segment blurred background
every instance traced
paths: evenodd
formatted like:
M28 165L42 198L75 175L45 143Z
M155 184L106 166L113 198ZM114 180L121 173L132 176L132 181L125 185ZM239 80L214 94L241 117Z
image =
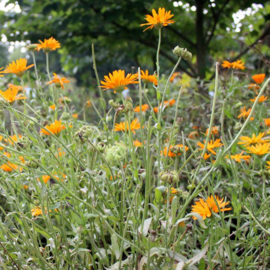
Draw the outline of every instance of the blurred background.
M161 57L161 73L169 73L177 60L171 51L175 46L186 47L194 56L191 64L183 60L177 71L199 80L209 80L213 77L215 61L227 60L232 61L242 58L248 70L258 69L256 71L267 72L269 68L270 22L270 1L240 0L190 0L186 1L162 0L157 1L149 0L27 0L16 1L0 0L0 29L1 33L0 52L0 67L4 66L11 61L26 56L31 64L32 60L25 49L25 45L53 37L61 43L61 49L50 53L50 71L59 74L63 74L69 78L73 78L75 87L82 87L88 91L96 88L96 80L94 75L91 45L95 43L96 59L100 78L116 69L124 69L128 72L136 72L137 68L148 69L151 74L155 71L155 59L158 36L158 32L154 29L143 32L144 28L139 25L145 22L145 14L151 14L152 8L164 7L172 12L175 23L163 28L162 34ZM38 69L45 71L45 54L40 52L36 54Z

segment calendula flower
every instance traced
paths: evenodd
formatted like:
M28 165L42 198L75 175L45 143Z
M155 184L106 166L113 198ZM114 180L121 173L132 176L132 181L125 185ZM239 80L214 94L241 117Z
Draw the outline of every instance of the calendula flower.
M260 156L265 154L270 153L270 143L258 143L258 144L251 146L250 146L246 148L250 151L249 152Z
M264 102L267 98L267 97L263 95L259 98L258 102L260 103ZM257 95L254 99L250 99L250 101L255 102L256 98L257 100Z
M129 130L129 126L128 122L120 122L119 124L117 123L116 122L114 131L124 131L124 132ZM130 124L130 129L135 135L135 131L134 130L140 129L141 126L138 120L139 119L137 119L133 120Z
M256 90L261 89L259 88L261 87L256 84L249 84L248 87L248 89L251 89Z
M8 64L3 72L4 73L10 73L14 74L19 77L22 77L25 71L34 66L34 64L32 64L27 67L27 59L23 59L21 58L17 60L15 61L17 62L13 61L9 65Z
M224 68L228 68L239 69L243 70L245 69L244 62L243 64L242 60L238 60L236 61L231 63L228 61L223 61L222 67L223 66Z
M42 48L44 52L47 53L51 51L55 50L61 47L60 43L52 37L48 39L43 40L45 41L43 42L40 40L39 39L40 44L37 44L36 50L40 51Z
M143 145L142 144L140 141L136 140L134 142L133 140L133 144L135 147L139 147Z
M101 81L102 86L100 87L106 90L110 89L114 90L114 93L118 92L122 92L125 88L126 89L128 88L126 86L130 84L136 84L139 82L135 80L138 78L138 74L127 74L127 76L125 76L125 71L123 70L115 70L117 71L113 71L113 74L109 73L109 76L104 76L104 81Z
M3 75L1 75L1 73L4 73L4 71L1 71L3 68L4 67L0 68L0 72L0 77L3 77Z
M266 126L270 127L270 118L266 119L264 119L264 122Z
M222 66L222 67L227 68L231 68L232 66L230 62L228 61L223 61Z
M264 80L265 78L265 74L255 74L257 75L253 75L252 78L257 84L261 84Z
M205 153L203 157L205 161L206 160L209 159L211 155L212 154L209 154Z
M42 135L51 135L52 132L55 135L59 134L61 131L62 130L66 128L63 124L62 126L61 119L60 121L56 120L55 121L55 122L49 125L47 125L44 127L50 131L49 133L48 131L44 129L40 129L42 130L40 131Z
M77 114L73 114L72 117L76 119L78 118L78 114L76 113Z
M270 170L270 161L265 162L269 165L266 166L266 169Z
M177 72L173 73L173 74L170 79L170 82L173 82L175 78L180 76L180 72Z
M63 96L65 97L60 97L59 99L59 103L63 105L65 105L66 102L67 104L71 102L72 100L70 98Z
M149 23L141 24L140 26L150 25L143 31L145 31L148 29L153 29L153 27L157 28L158 29L163 28L161 27L166 26L175 22L174 20L169 20L175 15L171 14L171 11L165 11L165 8L159 8L158 11L158 15L156 11L157 10L152 9L152 16L150 15L146 15L145 20Z
M34 207L35 208L31 209L31 212L32 216L35 216L33 217L41 215L43 213L41 207L36 207L38 206Z
M17 86L12 84L8 84L8 86L9 88L18 90L18 92L23 91L23 87L21 86Z
M215 141L212 140L208 142L207 147L207 151L212 153L212 154L216 155L216 153L213 149L223 146L223 144L219 141L221 141L220 139L216 139ZM203 150L206 142L204 139L204 144L200 142L199 142L196 144L202 148L200 148L198 149Z
M163 106L164 109L168 107L170 107L174 105L176 101L173 99L172 100L166 101L164 101ZM153 110L155 113L158 113L159 108L158 107L154 107Z
M243 160L247 162L248 162L251 157L252 156L247 155L243 155L244 151L243 151L239 154L232 155L230 156L231 158L232 159L239 163Z
M0 134L0 142L2 142L3 138ZM4 149L5 148L0 145L0 151Z
M52 110L55 110L56 109L56 105L54 104L53 104L48 107Z
M65 83L69 83L70 81L65 78L64 77L60 79L57 75L56 73L53 73L54 76L52 81L47 82L47 84L56 84L54 85L58 88L62 87L60 88L64 89L64 85Z
M18 137L15 135L11 136L7 139L5 139L6 142L12 145L15 143L13 142L17 142L19 138L22 138L22 135L19 134Z
M18 169L18 165L14 164L10 162L6 163L0 166L1 169L7 172L12 172L10 171L16 170Z
M89 99L86 103L87 108L88 107L91 107L92 105L91 101Z
M157 77L154 75L149 75L149 73L147 69L145 72L142 70L141 71L141 78L145 84L150 83L150 82L156 85L158 84Z
M170 197L169 202L172 203L173 198L179 193L178 190L173 187L171 187ZM166 198L167 196L168 189L167 192L165 194ZM165 200L164 203L167 203L167 200Z
M211 134L216 135L218 136L219 134L219 127L215 126L214 125L211 129L210 135L213 135ZM206 131L206 135L208 135L209 129L209 127Z
M188 138L193 139L193 140L197 137L199 137L199 135L198 131L195 130L195 131L190 132L188 136Z
M238 144L243 145L246 147L246 146L253 145L259 143L265 143L270 141L270 140L267 140L263 139L264 134L265 135L264 131L263 133L259 133L259 134L257 137L254 133L251 138L247 136L241 136L239 139L243 142L238 142Z
M50 176L48 175L44 175L43 174L42 179L45 184L50 180ZM40 180L41 182L40 178L37 178L39 182Z
M5 91L0 90L0 97L1 97L7 101L12 104L14 102L17 100L20 100L28 98L21 95L23 94L21 94L17 95L17 94L19 90L17 87L17 89L15 88L9 88Z
M219 197L215 195L215 199L211 194L210 198L209 196L206 201L200 198L198 202L197 200L195 203L196 204L192 206L192 210L191 213L197 213L202 216L202 218L205 220L208 216L208 218L211 217L213 212L216 213L218 213L220 208L220 212L228 211L232 209L231 207L229 208L223 208L226 206L231 202L227 201L229 202L224 202L224 198L220 199ZM196 220L197 219L195 216L192 218Z
M142 112L144 112L149 109L149 105L147 104L143 104L142 107ZM134 108L134 112L135 112L139 113L140 111L140 106L138 106Z
M247 112L246 107L240 109L240 115L239 113L238 118L243 118L241 117L246 118L249 116L249 115L251 111L251 107L250 110L249 108ZM254 120L254 117L251 117L250 119L251 121Z
M178 144L176 145L170 145L169 150L169 152L167 146L160 152L160 155L171 157L175 157L181 155L181 151L177 151L179 153L174 153L175 151L170 151L176 148L182 149L182 151L188 151L189 149L186 145L184 150L182 144Z
M60 157L65 155L65 152L60 150L62 149L60 148L58 148L58 153L54 155L57 157Z

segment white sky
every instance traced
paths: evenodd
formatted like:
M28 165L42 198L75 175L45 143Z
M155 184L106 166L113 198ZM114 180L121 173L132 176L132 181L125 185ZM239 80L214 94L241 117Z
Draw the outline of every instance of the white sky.
M263 8L264 7L260 4L252 4L252 7L247 8L245 11L241 10L240 9L237 13L233 14L234 23L232 23L232 27L227 27L227 31L240 32L241 25L242 27L241 20L247 15L251 15L255 13L261 8ZM7 12L13 11L12 12L20 13L21 11L20 7L17 1L15 4L11 4L5 5L9 1L7 0L0 0L0 10ZM24 47L27 43L18 41L14 42L7 42L7 38L3 33L1 36L1 41L9 46L9 52L12 52L15 48L20 47L22 52L26 52ZM196 7L194 6L190 6L190 4L185 4L184 5L182 1L173 1L173 4L175 8L183 8L187 11L191 11L195 12L196 11ZM216 1L218 0L210 0L212 7L216 7L215 2ZM252 31L253 29L253 25L249 25L249 30ZM21 34L17 31L16 33L12 33L11 35L16 35ZM205 8L204 12L205 14L209 11ZM27 35L27 31L23 34Z

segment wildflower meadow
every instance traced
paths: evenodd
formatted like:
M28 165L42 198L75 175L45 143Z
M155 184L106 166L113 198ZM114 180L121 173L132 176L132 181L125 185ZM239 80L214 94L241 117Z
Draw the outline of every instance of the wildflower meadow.
M1 68L0 113L0 269L35 270L44 269L87 270L108 269L112 270L181 269L205 270L216 269L270 269L270 134L269 79L266 67L250 69L241 57L234 61L224 58L213 66L213 77L206 82L207 95L197 91L200 84L196 78L192 78L178 69L180 64L189 65L195 57L188 48L183 48L179 45L171 48L174 63L169 70L164 68L160 57L163 44L163 31L176 22L173 12L161 6L151 11L137 27L141 32L142 40L145 32L152 31L157 34L154 68L147 70L137 66L134 70L114 69L105 74L100 72L95 52L98 43L92 45L93 69L96 82L95 95L83 95L74 107L73 95L68 90L73 78L54 72L51 55L63 46L54 36L38 40L25 47L30 58L18 58ZM40 70L36 59L43 56L45 68ZM73 91L78 96L80 89L75 87Z

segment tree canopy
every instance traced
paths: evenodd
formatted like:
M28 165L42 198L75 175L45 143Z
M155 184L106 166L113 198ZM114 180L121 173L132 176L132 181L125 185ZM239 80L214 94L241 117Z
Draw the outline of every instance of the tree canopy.
M162 31L162 44L160 53L165 67L171 65L176 60L172 52L173 48L178 45L187 49L194 54L193 63L182 62L179 69L194 77L204 78L211 76L211 70L213 59L220 55L224 56L224 52L230 51L233 47L238 54L233 55L231 61L241 56L249 50L250 46L243 46L243 40L238 38L248 38L249 44L256 43L270 34L269 20L270 16L270 9L269 5L262 12L259 22L251 22L257 25L251 30L247 27L238 32L232 31L233 25L232 15L241 9L243 10L249 7L254 3L262 4L266 6L268 1L242 0L190 0L186 1L150 0L134 0L129 1L111 0L18 0L22 13L8 13L1 17L6 23L6 27L1 30L6 34L9 40L29 40L33 43L52 36L62 43L61 56L61 61L66 71L77 77L80 82L91 83L91 77L86 70L91 70L92 63L91 44L95 43L97 61L102 74L118 68L131 70L132 66L146 67L155 70L155 53L157 45L157 33L155 29L143 32L144 28L139 25L145 23L145 14L151 14L151 8L163 7L173 12L175 23L165 27ZM9 35L17 31L17 35ZM12 0L8 3L15 3Z

